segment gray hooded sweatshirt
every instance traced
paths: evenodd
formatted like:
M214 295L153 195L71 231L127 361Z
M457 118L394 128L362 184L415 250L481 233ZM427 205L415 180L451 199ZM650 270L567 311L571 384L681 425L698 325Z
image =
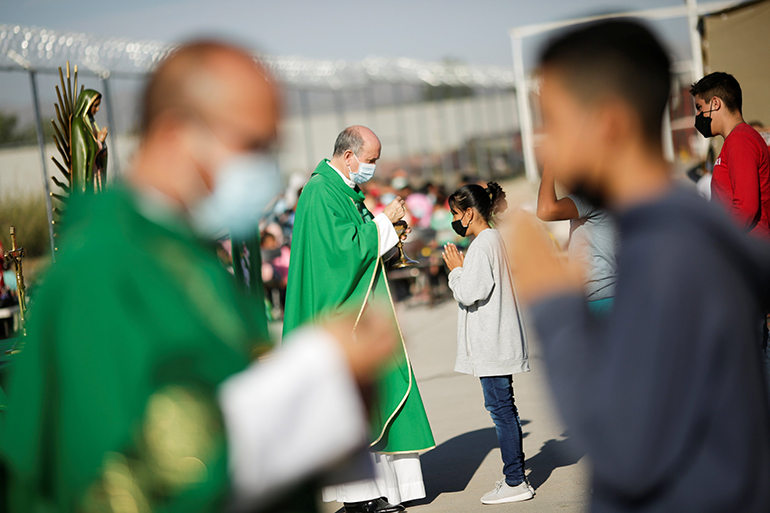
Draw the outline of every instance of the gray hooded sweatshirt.
M456 268L449 273L449 286L459 306L458 321L456 372L471 374L478 377L499 376L529 371L527 340L523 321L513 288L502 238L497 230L490 228L482 231L470 245L462 267Z

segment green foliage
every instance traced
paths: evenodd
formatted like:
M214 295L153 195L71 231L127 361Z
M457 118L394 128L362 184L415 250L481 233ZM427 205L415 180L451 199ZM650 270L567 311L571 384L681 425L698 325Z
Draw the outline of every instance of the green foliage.
M45 198L41 195L12 195L7 193L0 198L0 239L6 251L11 248L10 231L10 226L16 226L17 243L25 249L28 257L33 258L48 254L50 249Z
M11 145L20 145L37 144L37 133L34 123L23 127L19 127L17 115L0 112L0 146ZM44 121L43 125L44 137L47 143L50 141L54 131L50 122L46 123Z

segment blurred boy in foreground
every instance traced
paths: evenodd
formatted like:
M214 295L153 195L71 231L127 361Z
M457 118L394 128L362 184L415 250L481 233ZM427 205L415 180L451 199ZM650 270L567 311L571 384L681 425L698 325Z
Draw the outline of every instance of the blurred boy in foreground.
M551 43L543 53L541 95L545 131L544 158L557 180L617 213L620 232L616 301L610 315L600 321L588 314L580 270L559 260L541 230L529 216L518 214L508 234L508 245L518 295L530 308L544 348L553 391L563 417L593 464L593 511L719 511L770 512L770 423L758 347L756 320L768 281L768 248L738 232L726 215L696 196L672 185L662 151L661 126L670 86L669 57L647 28L633 21L612 21L582 27Z

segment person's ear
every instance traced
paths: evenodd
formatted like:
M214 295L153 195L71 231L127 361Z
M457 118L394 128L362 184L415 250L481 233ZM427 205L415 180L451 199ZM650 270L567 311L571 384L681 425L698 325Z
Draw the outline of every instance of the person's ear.
M719 111L723 105L723 104L722 100L718 97L716 96L712 98L711 102L710 109L714 111Z

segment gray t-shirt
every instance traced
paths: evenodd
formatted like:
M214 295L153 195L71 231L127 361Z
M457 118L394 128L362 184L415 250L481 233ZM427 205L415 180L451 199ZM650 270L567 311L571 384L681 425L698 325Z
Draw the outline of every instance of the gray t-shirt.
M571 221L571 231L569 247L569 256L571 260L579 258L587 258L588 268L588 278L586 286L586 295L589 302L613 297L617 278L617 270L616 255L618 244L618 230L614 219L607 211L597 208L581 197L576 195L569 195L569 199L575 204L580 218Z

